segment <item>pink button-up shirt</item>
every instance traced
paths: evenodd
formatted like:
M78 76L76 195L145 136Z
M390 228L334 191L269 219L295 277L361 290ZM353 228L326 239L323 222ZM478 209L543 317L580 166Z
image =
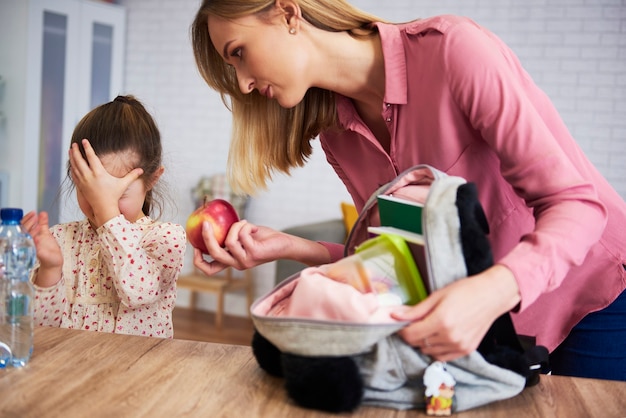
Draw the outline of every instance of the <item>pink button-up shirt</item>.
M626 287L626 275L622 264L626 263L626 204L584 155L548 98L533 82L511 50L497 37L468 19L454 16L440 16L401 25L377 23L383 47L386 82L382 112L391 136L390 151L386 152L361 120L349 99L339 96L337 102L339 119L345 130L323 132L319 138L328 160L344 183L359 209L377 187L394 178L399 172L421 162L476 183L490 226L490 237L495 260L511 269L515 276L521 293L520 309L513 317L518 333L537 337L537 342L553 350L586 314L607 307ZM327 245L335 258L339 256L338 248Z

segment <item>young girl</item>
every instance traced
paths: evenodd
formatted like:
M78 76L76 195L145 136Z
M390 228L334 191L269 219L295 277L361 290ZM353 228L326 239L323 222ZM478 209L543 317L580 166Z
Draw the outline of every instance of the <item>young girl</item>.
M430 295L424 302L396 312L396 318L413 322L399 333L409 343L438 360L452 360L474 351L494 319L510 310L519 333L533 336L552 352L553 373L626 380L626 270L626 204L581 151L547 96L538 88L510 48L488 30L461 16L437 16L400 24L387 23L340 0L204 0L191 27L196 62L205 81L222 95L234 115L229 158L230 184L248 193L263 187L274 171L285 172L304 163L312 150L310 140L318 136L327 159L346 186L359 210L379 185L389 182L400 172L416 164L426 164L476 183L489 224L496 265L468 280L460 280ZM230 230L224 249L217 244L206 224L204 238L213 260L208 262L196 251L193 264L209 275L229 265L242 269L280 258L296 260L311 265L333 262L343 254L341 246L309 241L241 221Z
M69 152L68 179L74 184L79 207L87 218L49 228L47 212L29 212L21 222L34 238L39 265L32 278L36 289L35 321L38 325L158 337L173 338L172 313L176 297L176 281L182 266L186 243L185 228L176 224L156 221L149 217L155 204L155 187L164 170L161 164L162 154L160 134L153 119L140 102L131 96L118 96L115 100L95 108L80 121L74 131Z

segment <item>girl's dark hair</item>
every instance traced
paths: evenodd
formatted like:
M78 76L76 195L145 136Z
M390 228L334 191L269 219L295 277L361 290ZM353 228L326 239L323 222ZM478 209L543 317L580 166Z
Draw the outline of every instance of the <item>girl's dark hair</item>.
M84 158L85 153L81 143L82 139L88 139L97 156L102 156L113 153L132 152L140 158L135 168L141 167L144 171L141 177L147 187L153 185L153 177L158 171L162 165L162 149L160 133L154 120L141 103L133 96L128 95L124 96L118 96L112 101L96 107L84 116L75 127L70 144L77 143ZM152 208L157 205L159 217L163 211L162 202L154 199L161 194L153 187L149 187L142 209L144 214L151 215ZM71 180L69 165L67 175Z

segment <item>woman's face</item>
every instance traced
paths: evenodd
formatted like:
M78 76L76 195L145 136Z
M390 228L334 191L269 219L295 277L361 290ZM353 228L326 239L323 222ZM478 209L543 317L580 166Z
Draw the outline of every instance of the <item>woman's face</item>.
M232 65L236 72L240 90L245 94L257 89L260 94L270 99L275 99L283 108L291 108L300 102L309 87L308 60L298 33L290 34L287 20L279 13L275 13L271 21L264 21L253 15L231 20L227 20L212 16L208 18L209 35L215 48L222 56L227 64Z

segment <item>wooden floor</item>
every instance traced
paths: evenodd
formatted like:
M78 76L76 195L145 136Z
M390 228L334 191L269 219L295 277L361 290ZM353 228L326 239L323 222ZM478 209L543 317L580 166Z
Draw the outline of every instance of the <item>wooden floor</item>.
M202 341L241 345L250 345L253 333L253 327L251 319L248 318L225 315L222 329L218 330L215 325L215 317L214 313L201 310L193 310L188 308L176 307L173 312L174 339L180 339Z

